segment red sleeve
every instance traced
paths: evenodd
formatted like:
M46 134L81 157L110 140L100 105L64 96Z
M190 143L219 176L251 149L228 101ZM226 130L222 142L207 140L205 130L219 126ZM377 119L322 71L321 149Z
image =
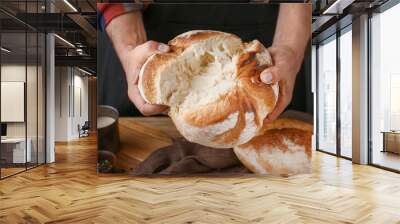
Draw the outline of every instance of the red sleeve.
M110 21L116 17L121 15L127 12L144 9L143 8L143 4L137 3L97 3L97 8L98 20L100 29L104 30Z

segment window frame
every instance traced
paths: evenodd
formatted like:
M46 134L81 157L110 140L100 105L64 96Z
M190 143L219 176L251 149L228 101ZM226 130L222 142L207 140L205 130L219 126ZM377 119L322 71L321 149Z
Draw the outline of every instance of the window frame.
M373 144L372 115L373 117L372 110L372 89L373 91L372 84L372 63L373 65L372 58L372 39L373 41L372 34L372 22L373 14L379 14L383 13L391 8L400 4L400 0L389 0L381 5L368 11L368 36L367 34L368 42L368 63L367 61L368 67L367 71L368 83L368 109L367 113L368 119L368 146L367 159L368 165L379 168L385 170L397 173L400 173L400 170L378 164L373 162Z
M336 66L336 153L329 152L325 150L320 148L319 139L319 118L316 119L316 139L315 137L316 145L316 151L322 152L327 154L346 159L347 160L351 160L353 158L342 155L341 150L341 130L340 107L341 100L340 97L340 80L341 74L340 59L341 61L340 54L340 37L346 33L352 31L352 23L350 23L339 29L338 29L332 34L314 44L316 47L315 56L316 60L316 66L315 70L316 74L315 78L316 82L316 87L315 91L316 97L316 104L318 105L320 101L319 96L319 87L320 83L319 64L318 62L319 58L319 48L322 43L327 43L331 41L336 41L336 62L335 60ZM316 106L316 116L318 117L319 112L319 108L320 107Z
M13 176L27 171L43 165L47 164L47 109L47 58L47 46L48 42L47 37L48 33L37 29L22 21L20 21L15 17L10 17L23 25L23 30L14 31L2 30L0 32L0 47L2 44L2 33L13 33L17 32L25 35L25 57L25 93L24 100L24 125L25 133L24 137L25 143L25 165L22 170L13 173L8 175L3 175L2 171L2 167L0 167L0 180L3 180ZM27 158L28 136L28 130L27 89L28 77L27 79L28 71L28 34L32 34L36 36L36 47L35 51L36 55L36 60L34 60L34 64L36 67L35 76L36 74L36 89L35 93L36 101L36 122L34 122L36 126L36 136L31 138L36 138L37 143L36 148L36 161L28 166ZM42 149L43 155L41 155L43 162L39 162L39 144L38 140L39 136L39 112L38 114L39 106L39 83L38 78L40 65L42 65L41 75L44 89L42 95L44 97L42 100L43 106L42 104L44 115L40 119L43 123L43 142ZM41 56L44 63L42 64L39 63L39 36L41 36L40 40L42 45ZM1 53L0 54L0 83L2 79L1 70L3 59ZM39 4L40 0L35 0L31 3L36 3L36 12L39 12ZM25 17L27 14L27 5L28 1L20 1L25 4ZM0 12L11 15L5 10L0 7ZM46 7L44 12L48 12L48 7ZM0 157L1 155L1 143L0 145Z

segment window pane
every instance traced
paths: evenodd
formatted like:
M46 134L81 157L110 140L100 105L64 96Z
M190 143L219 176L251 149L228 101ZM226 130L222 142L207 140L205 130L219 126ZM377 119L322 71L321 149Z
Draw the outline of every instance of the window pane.
M1 46L6 49L1 51L1 99L1 122L3 126L1 145L1 172L2 178L25 170L25 163L30 161L30 142L26 140L26 135L25 104L26 78L26 34L23 30L22 32L3 32L1 35Z
M379 14L374 15L371 20L372 32L372 63L371 86L372 90L371 103L371 119L372 123L371 127L372 141L372 163L398 170L400 170L400 113L399 109L400 81L400 65L398 57L400 50L400 30L396 28L400 19L400 3L392 8ZM387 132L386 134L381 132Z
M334 38L333 40L325 44L319 46L318 51L318 113L318 149L332 153L336 153L336 42Z
M341 35L340 40L340 98L340 120L341 122L340 127L341 135L340 139L341 141L341 145L340 149L343 156L351 158L352 156L352 34L351 30Z
M2 126L1 131L2 138L0 150L0 158L1 178L8 176L35 166L39 163L43 163L45 159L45 79L44 71L45 57L45 37L43 33L38 33L35 29L20 22L6 13L0 11L0 17L6 22L0 23L0 44L2 48L0 64L1 70L1 85L2 103L0 108L3 115L1 119ZM0 6L8 8L11 13L24 20L27 12L31 14L44 12L45 0L36 0L34 1L0 1ZM36 15L29 20L35 23L32 19L37 19Z

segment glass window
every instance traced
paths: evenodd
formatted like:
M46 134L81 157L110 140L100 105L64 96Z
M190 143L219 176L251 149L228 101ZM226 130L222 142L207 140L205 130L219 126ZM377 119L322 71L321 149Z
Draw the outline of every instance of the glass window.
M26 65L26 32L3 32L1 35L1 48L8 51L2 50L1 63L1 107L0 105L1 113L2 134L1 145L1 175L4 177L26 170L26 162L30 162L30 144L26 140L27 129L25 113L26 85L27 66Z
M324 151L332 153L336 153L336 73L336 41L335 36L331 38L331 40L318 46L318 57L317 61L318 65L318 90L317 94L318 118L317 122L318 124L318 134L317 145L318 149Z
M17 173L36 166L45 162L45 67L45 35L39 32L26 24L0 12L0 17L8 18L9 23L0 23L0 37L1 55L0 59L1 103L1 135L2 137L0 147L0 179ZM36 1L27 3L26 1L1 1L0 6L8 6L14 9L19 8L21 15L25 12L30 13L37 13L41 11L44 1Z
M340 149L341 155L350 158L352 157L352 34L351 29L340 36L340 94Z
M371 155L372 163L393 169L400 170L400 103L399 99L400 91L400 65L398 57L400 50L400 30L396 28L400 20L400 4L399 4L381 13L373 15L371 22L372 35L371 40L371 64L372 68L371 75L371 93L370 104L371 136L372 146Z

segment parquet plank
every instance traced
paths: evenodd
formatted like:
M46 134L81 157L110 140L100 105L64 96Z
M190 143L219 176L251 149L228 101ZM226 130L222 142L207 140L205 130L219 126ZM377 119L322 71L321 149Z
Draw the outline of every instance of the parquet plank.
M325 223L395 223L400 224L400 175L372 167L353 164L349 161L340 159L314 151L312 174L302 175L286 178L268 176L258 177L252 175L237 177L191 177L181 178L173 177L153 178L133 177L122 175L97 175L95 168L96 160L96 140L93 136L65 144L57 144L56 163L43 166L4 180L0 181L0 223L165 223ZM163 118L159 119L151 118L147 124L145 119L132 120L132 127L145 127L147 131L159 127L158 131L151 132L150 137L158 136L154 142L136 141L136 144L147 144L154 147L158 144L165 144L160 140L173 133L170 121ZM142 138L147 133L141 132L138 136Z

